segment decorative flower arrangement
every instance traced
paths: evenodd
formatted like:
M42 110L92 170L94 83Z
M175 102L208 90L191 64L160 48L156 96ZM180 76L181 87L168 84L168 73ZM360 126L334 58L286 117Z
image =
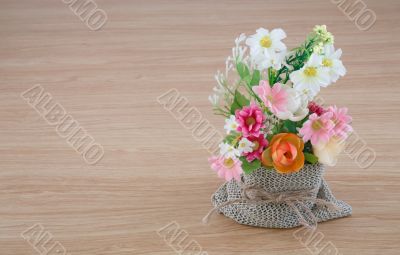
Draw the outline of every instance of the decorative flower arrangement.
M255 34L247 37L242 33L235 41L235 45L226 61L226 73L217 72L216 79L218 83L209 99L213 106L214 113L225 117L225 129L227 134L220 146L220 154L209 158L212 169L216 171L218 176L228 181L232 179L240 180L242 173L249 174L262 167L283 174L298 172L307 164L320 163L331 166L336 164L337 157L344 147L344 141L352 130L350 124L351 118L347 113L347 108L340 108L336 106L323 107L313 101L321 89L329 86L347 73L340 59L342 53L341 49L335 50L333 35L323 26L315 26L301 46L288 50L282 40L286 38L286 33L281 29L268 30L263 28L258 29ZM232 72L237 73L236 77L230 78Z
M226 59L226 73L217 72L216 79L218 84L214 89L214 94L209 97L215 113L225 117L226 136L219 146L220 150L219 155L212 156L209 160L212 169L216 171L219 177L226 180L213 195L211 201L214 207L202 220L206 223L214 212L219 212L241 224L272 228L290 228L302 225L313 228L320 222L351 215L352 209L350 205L335 198L323 176L325 165L336 165L337 157L344 147L344 141L352 130L350 124L351 118L347 113L347 108L339 108L335 106L323 107L317 103L316 97L320 90L335 82L347 72L340 59L342 53L340 49L335 50L333 36L324 25L315 27L302 45L289 51L282 41L287 36L282 29L267 30L260 27L254 35L247 37L243 34L236 39L232 54ZM231 77L232 72L237 74Z

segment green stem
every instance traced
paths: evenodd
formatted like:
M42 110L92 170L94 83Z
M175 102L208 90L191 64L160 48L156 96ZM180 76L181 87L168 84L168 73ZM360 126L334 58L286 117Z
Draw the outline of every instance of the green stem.
M214 114L218 115L222 115L227 117L230 116L230 112L226 111L225 111L222 109L218 107L214 107Z
M235 95L233 91L228 88L230 87L226 86L225 87L228 91L228 92L234 96Z
M275 74L274 75L274 71L272 67L268 68L268 74L269 82L271 87L277 82L279 75L279 71ZM283 69L282 67L281 69Z
M250 96L252 96L261 104L263 103L261 99L257 96L248 84L246 82L246 85L244 86L247 90Z

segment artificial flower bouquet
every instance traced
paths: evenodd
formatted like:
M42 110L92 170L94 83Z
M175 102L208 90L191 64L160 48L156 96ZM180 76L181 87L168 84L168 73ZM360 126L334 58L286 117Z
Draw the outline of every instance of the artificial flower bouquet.
M282 29L267 30L263 28L257 29L256 34L246 37L243 33L236 39L232 54L227 60L225 73L217 72L216 79L218 84L214 89L214 94L209 97L215 113L225 117L225 129L227 134L220 146L220 154L209 158L212 169L226 181L211 198L214 208L207 217L215 210L242 224L275 228L289 228L301 225L315 226L317 222L350 215L351 207L344 202L335 199L323 178L324 165L332 166L336 164L337 157L344 147L344 141L352 130L350 124L351 118L347 113L347 109L334 106L324 107L316 103L319 90L335 82L347 72L340 59L342 53L341 49L335 50L333 36L324 25L315 27L301 46L288 51L282 40L287 37Z

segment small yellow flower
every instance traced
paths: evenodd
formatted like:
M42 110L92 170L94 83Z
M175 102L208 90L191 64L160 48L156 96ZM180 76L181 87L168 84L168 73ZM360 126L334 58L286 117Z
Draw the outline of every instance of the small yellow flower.
M325 43L329 44L333 44L334 42L334 36L329 32L328 31L325 35L325 37L323 38L325 42Z
M313 30L313 31L316 36L316 40L323 43L323 45L326 44L333 44L334 42L334 35L333 37L332 33L328 32L327 29L326 25L316 25ZM319 49L318 47L317 49Z
M322 35L326 33L327 33L327 29L326 25L316 25L313 30L317 35Z
M321 54L323 50L324 46L323 42L319 42L318 44L314 46L313 51L314 52L318 54Z

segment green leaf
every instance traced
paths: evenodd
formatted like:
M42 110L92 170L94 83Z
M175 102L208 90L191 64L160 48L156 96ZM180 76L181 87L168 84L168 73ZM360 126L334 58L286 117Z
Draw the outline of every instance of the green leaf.
M231 106L230 110L232 115L235 115L235 113L237 109L241 109L242 107L235 101L234 101Z
M249 76L247 76L243 79L246 83L247 86L250 86L251 78L250 74Z
M245 174L249 174L261 167L261 161L256 159L251 162L248 162L246 158L247 157L242 157L238 158L242 161L242 168Z
M241 79L246 81L246 79L249 80L250 75L249 68L244 63L240 62L239 62L236 67L239 75L241 78Z
M260 81L261 75L260 76L260 71L258 70L254 70L251 81L250 80L250 84L251 86L258 85Z
M243 108L244 106L248 106L250 103L250 101L243 95L237 90L236 89L235 94L234 100L233 102L230 109L231 113L232 114L234 115L236 110L239 109Z
M285 120L284 122L284 126L287 130L288 132L293 133L297 133L296 127L296 123L290 120Z
M286 131L283 130L283 124L284 123L280 122L273 126L273 127L270 134L268 134L267 139L270 141L274 135L278 134Z
M227 143L231 144L239 135L238 133L234 132L231 133L224 138L224 142Z
M304 151L305 160L310 163L313 164L317 163L318 161L318 157L313 154L305 152Z
M235 96L235 101L240 105L243 107L244 106L248 106L250 103L250 101L243 95L237 90L236 89Z
M310 141L309 141L304 144L304 148L303 152L306 153L310 153L311 155L313 151L312 146Z

